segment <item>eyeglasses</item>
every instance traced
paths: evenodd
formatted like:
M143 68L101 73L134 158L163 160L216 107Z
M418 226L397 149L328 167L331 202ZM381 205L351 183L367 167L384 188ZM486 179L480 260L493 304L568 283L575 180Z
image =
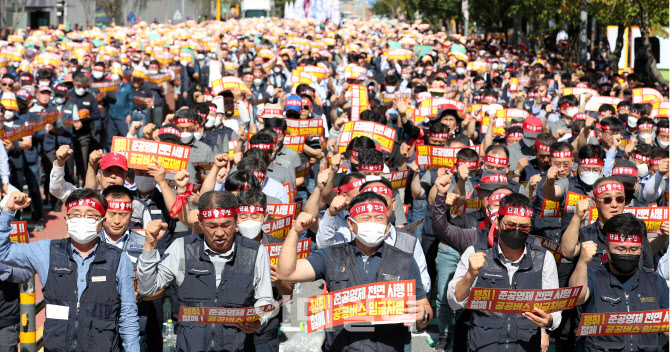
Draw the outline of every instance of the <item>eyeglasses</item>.
M511 230L518 229L522 232L528 234L531 230L531 225L529 224L513 224L515 223L510 224L506 223L507 222L501 220L501 222L504 226L504 229L507 231Z
M617 202L616 203L620 204L624 204L625 200L625 196L619 196L615 197L594 197L597 199L601 200L604 204L608 204L612 203L613 200Z
M101 215L85 214L83 217L86 219L98 221L103 217ZM71 220L83 218L82 217L82 214L66 214L67 218Z
M1 86L6 87L11 85L8 83L2 83Z

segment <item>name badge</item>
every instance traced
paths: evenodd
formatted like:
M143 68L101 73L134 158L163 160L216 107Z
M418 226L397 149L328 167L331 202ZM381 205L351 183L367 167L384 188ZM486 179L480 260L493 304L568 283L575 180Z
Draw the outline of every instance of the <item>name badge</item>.
M382 280L385 281L398 281L400 278L401 277L387 274L382 274Z
M46 304L46 319L67 320L68 320L69 316L69 308L68 306L64 306L52 304Z
M150 214L154 215L158 215L162 214L162 211L159 209L152 209L151 211L150 209Z
M655 297L641 297L640 299L641 303L651 303L655 302Z
M106 276L95 276L91 278L92 282L105 282L106 280Z

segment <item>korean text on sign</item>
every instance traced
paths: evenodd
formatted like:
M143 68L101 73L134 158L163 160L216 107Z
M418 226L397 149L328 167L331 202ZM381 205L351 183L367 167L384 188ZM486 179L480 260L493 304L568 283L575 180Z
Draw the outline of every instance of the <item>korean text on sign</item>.
M114 136L112 144L111 152L116 152L125 156L128 161L128 167L143 170L148 170L148 166L152 161L154 157L165 169L167 173L174 174L182 170L186 169L190 155L191 147L155 141L151 140L120 137Z
M267 211L269 216L275 218L285 217L289 216L290 217L294 217L296 209L296 204L294 203L281 204L269 203L267 206Z
M273 237L280 239L284 239L288 234L291 228L292 224L292 217L285 217L270 221L263 224L262 228L265 233Z
M201 323L205 324L209 323L226 324L237 324L245 322L253 322L257 321L263 316L268 314L282 306L291 299L291 296L285 296L284 298L271 304L257 307L241 308L226 308L222 307L216 308L194 307L180 307L178 321L186 323Z
M10 241L17 243L29 243L29 236L27 228L27 221L19 221L17 222L12 222L11 224Z
M303 259L308 257L310 253L311 245L311 240L312 239L308 238L303 240L298 241L296 251L297 259ZM277 265L279 255L281 251L283 245L281 242L276 244L264 244L268 251L271 265Z
M321 135L324 133L323 120L319 119L285 119L287 124L287 128L286 133L293 136L310 136Z
M667 332L669 327L669 310L656 310L652 311L631 312L619 313L583 313L577 331L577 336L590 336L623 335L655 333Z
M569 287L565 288L540 290L495 289L473 288L468 299L467 309L505 313L513 313L520 314L526 312L532 312L536 307L548 313L557 311L566 310L574 308L582 288L580 287Z
M419 145L417 148L417 163L423 170L438 167L450 168L454 166L456 159L456 155L460 149L467 148L474 149L479 155L480 145L468 147L437 147L422 145L424 146Z
M353 138L361 136L366 136L378 142L383 152L384 151L390 153L393 147L396 134L396 130L394 128L373 122L367 121L351 121L344 124L338 142L338 153L342 153L346 151L347 146Z

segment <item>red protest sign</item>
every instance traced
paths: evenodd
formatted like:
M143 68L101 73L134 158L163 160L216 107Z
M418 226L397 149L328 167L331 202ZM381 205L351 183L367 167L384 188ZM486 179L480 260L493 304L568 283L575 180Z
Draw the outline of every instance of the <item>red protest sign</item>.
M288 234L291 228L293 216L288 216L278 219L269 221L264 223L262 227L263 231L267 234L273 237L280 239L284 239Z
M367 88L362 85L350 85L351 97L351 121L356 121L360 120L360 114L369 108Z
M578 201L584 199L589 199L590 197L586 195L580 194L570 191L567 192L564 208L564 213L567 214L574 214Z
M289 148L299 153L303 153L305 141L305 137L304 135L300 136L296 136L286 135L283 139L283 144Z
M186 169L190 155L191 147L151 140L119 137L113 137L111 152L119 153L125 156L128 162L128 167L143 170L148 170L148 166L154 157L164 168L166 172L171 174L175 174L180 171Z
M469 199L464 202L466 203L459 206L452 206L450 211L452 216L456 216L461 214L474 212L480 209L481 207L481 200L477 199Z
M396 131L394 128L373 122L367 121L351 121L344 124L338 142L338 153L345 153L347 146L353 138L360 136L366 136L378 142L383 152L384 151L390 153L393 148L394 140L395 142Z
M283 305L290 300L292 296L287 296L271 304L257 307L241 308L215 308L193 307L180 307L178 320L181 322L210 324L214 323L219 324L237 324L245 322L253 322L258 321L261 317L270 313Z
M540 218L556 218L561 217L560 204L559 202L543 199L540 215L539 214Z
M30 136L46 128L46 124L52 124L65 113L52 110L38 113L42 120L27 122L20 126L15 127L11 129L5 129L2 138L11 142L17 141L24 137Z
M669 211L670 209L667 207L624 207L624 213L629 213L633 214L637 218L644 221L647 229L647 233L661 234L660 228L663 222L670 221Z
M406 323L411 323L415 321L414 315L404 313L407 302L415 300L415 280L405 280L374 283L353 287L316 296L310 297L308 303L308 329L309 333L336 326L347 324L365 322L373 322L377 324Z
M306 162L300 165L295 168L296 178L303 177L307 176L309 174L310 170L310 165L309 161Z
M193 162L192 165L195 169L199 169L207 171L211 170L214 164L214 162Z
M465 147L438 147L422 145L418 145L416 150L417 158L417 162L419 166L425 169L428 169L436 167L443 167L450 168L454 166L456 159L456 155L460 149L469 148L474 149L479 155L480 149L480 145Z
M294 136L312 136L321 135L324 133L323 120L319 119L285 119L287 125L286 134Z
M149 79L150 83L157 84L161 84L165 82L171 81L171 77L170 73L165 72L167 73L160 73L153 75L149 75Z
M552 254L555 259L556 263L560 263L561 260L563 256L562 255L560 251L560 246L559 244L548 239L543 237L539 237L540 243L540 245Z
M119 85L119 81L104 81L102 82L91 82L91 87L97 89L102 93L114 92L118 90Z
M135 104L142 105L143 105L147 108L151 108L153 105L153 98L151 97L143 97L135 95L133 98Z
M519 314L527 312L532 312L534 308L538 308L548 313L564 310L568 310L574 308L577 302L582 286L555 289L537 290L495 289L473 288L468 299L467 309L505 313L512 313Z
M384 173L383 176L384 177L391 182L393 191L394 190L406 188L410 170L404 170L402 171L397 171L389 173Z
M613 313L583 313L577 329L577 336L592 336L623 335L656 333L667 332L669 327L669 312L666 308L665 310L659 310L635 312Z
M17 222L11 222L10 241L16 243L29 243L29 236L27 228L27 221L19 221Z
M275 218L285 217L289 217L293 218L295 214L296 208L296 203L289 203L287 204L267 204L267 211L269 216Z
M529 112L523 109L513 108L509 108L505 109L498 110L495 115L499 118L505 118L507 122L513 119L524 119L530 116Z
M311 248L311 240L312 239L308 238L303 240L298 241L296 251L297 259L303 259L309 256ZM271 265L277 266L279 254L280 254L283 245L281 242L276 244L262 244L267 248L269 255Z

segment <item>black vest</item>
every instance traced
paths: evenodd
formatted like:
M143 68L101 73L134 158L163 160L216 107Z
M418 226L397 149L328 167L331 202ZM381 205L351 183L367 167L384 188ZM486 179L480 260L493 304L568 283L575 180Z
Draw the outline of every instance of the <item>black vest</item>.
M657 280L661 279L657 273L640 265L633 276L634 283L632 289L627 295L615 276L611 274L608 263L591 268L596 279L596 287L597 297L591 297L593 304L585 313L621 313L662 309L659 305ZM663 341L659 338L661 334L645 334L584 337L580 343L589 351L601 350L632 351L661 351L660 345ZM653 302L648 302L650 297L654 297Z
M19 323L19 284L4 281L0 281L0 328L2 328Z
M519 314L507 314L485 311L471 310L472 318L470 325L468 340L468 351L475 351L532 351L540 351L540 329L534 326L532 322ZM545 250L536 244L534 236L529 236L526 242L526 252L519 265L517 272L513 275L511 285L507 269L503 264L498 249L498 239L496 238L492 247L481 237L474 247L476 252L482 252L486 253L485 263L480 272L474 287L483 288L514 289L541 289Z
M173 241L174 239L174 231L176 224L176 222L170 215L161 192L155 187L150 196L147 197L146 200L142 199L142 198L137 190L132 191L134 197L133 201L142 204L149 212L151 220L161 220L167 223L168 227L166 233L157 243L157 249L161 256ZM136 228L137 229L144 228L144 225ZM135 222L142 221L138 218ZM137 224L130 224L135 226Z
M211 307L246 308L254 306L255 301L254 276L257 254L261 243L236 234L233 258L227 262L223 271L219 286L216 287L215 267L204 250L204 235L190 235L184 239L185 265L185 277L183 282L177 289L179 305L185 307ZM177 339L177 351L254 351L254 335L245 333L233 325L180 322Z
M257 345L265 343L278 338L278 332L280 325L282 317L282 312L280 307L278 313L278 314L268 320L267 324L263 327L258 330L254 333L254 344ZM283 241L275 237L269 235L263 232L262 237L262 244L274 244L283 243ZM275 285L272 285L273 291L273 297L277 302L282 298L279 294L277 289Z
M95 254L95 258L90 265L87 275L87 287L78 301L77 282L78 268L73 256L70 239L51 240L49 270L47 282L43 290L44 299L47 305L69 306L69 316L68 320L51 319L47 318L44 325L44 345L46 351L120 351L120 340L118 324L120 315L121 299L117 290L116 275L122 253L119 249L109 244L99 241Z
M88 109L92 115L93 110L94 103L97 107L97 100L95 95L89 91L83 97L79 97L72 89L68 94L68 100L76 104L79 112L83 109ZM90 135L92 123L92 119L82 120L82 128L78 130L74 130L73 132L75 136L80 137ZM81 103L77 104L76 102L81 98Z
M408 329L402 324L389 324L379 328L374 328L374 332L350 332L346 330L344 325L338 326L326 331L326 338L322 350L327 351L402 351L411 337ZM336 291L364 284L358 268L355 245L353 241L331 246L325 280L329 292ZM375 282L380 282L385 275L405 280L409 280L409 269L412 262L413 255L388 244L384 244L382 252L382 260L378 267L375 277ZM340 267L350 268L341 272Z

